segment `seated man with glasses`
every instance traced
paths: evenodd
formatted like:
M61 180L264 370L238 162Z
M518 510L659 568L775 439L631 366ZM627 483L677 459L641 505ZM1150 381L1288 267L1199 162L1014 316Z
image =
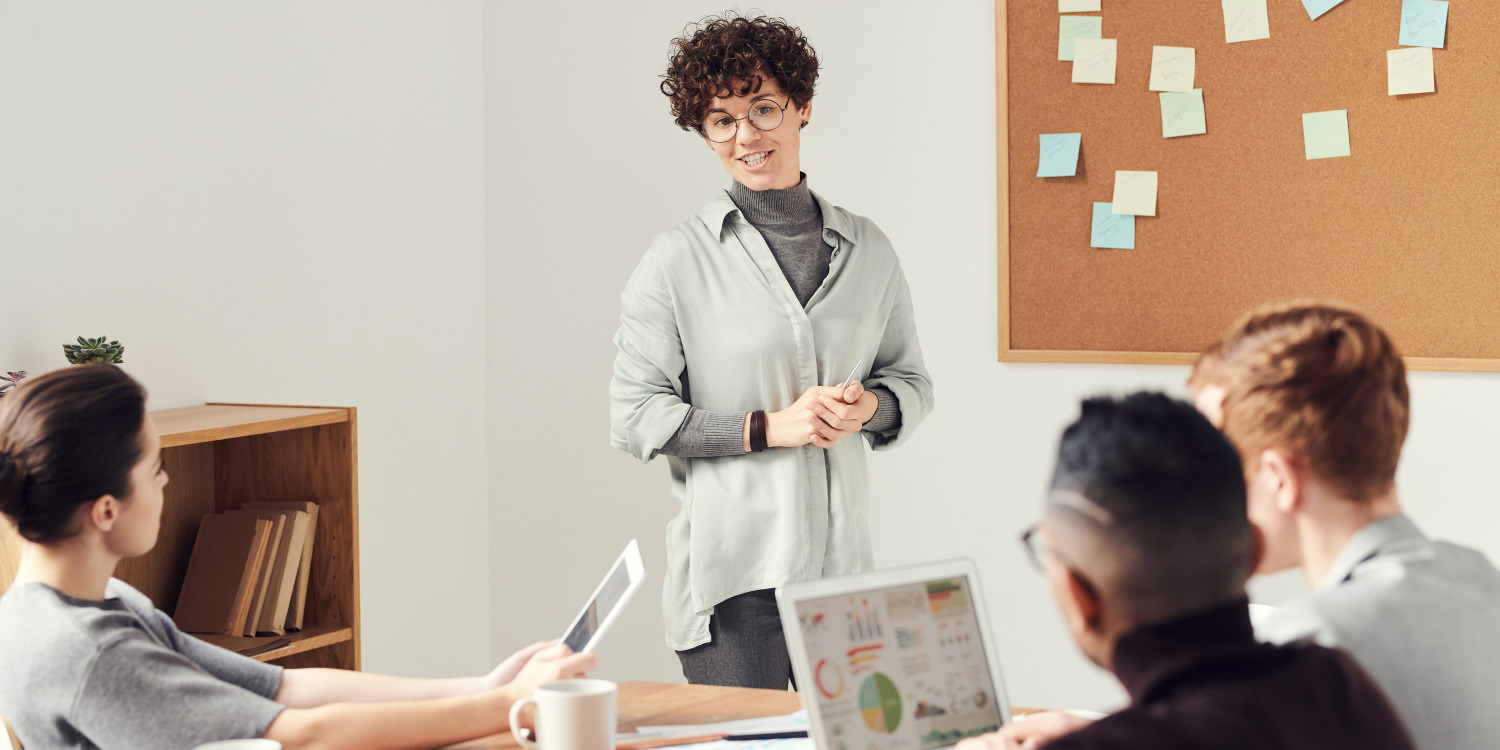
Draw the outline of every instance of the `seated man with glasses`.
M1407 750L1414 747L1382 692L1346 654L1316 645L1270 646L1255 641L1243 587L1259 553L1245 511L1245 486L1238 452L1192 405L1156 393L1139 393L1121 399L1095 398L1084 401L1080 418L1065 430L1041 522L1024 536L1079 647L1093 662L1113 672L1131 696L1128 708L1048 742L1049 749L1129 748L1315 749ZM997 732L960 743L959 750L1037 746L1024 718Z

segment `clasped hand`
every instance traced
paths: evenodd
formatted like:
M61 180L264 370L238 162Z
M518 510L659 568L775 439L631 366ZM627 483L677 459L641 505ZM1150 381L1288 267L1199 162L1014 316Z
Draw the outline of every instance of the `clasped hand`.
M827 450L836 442L856 433L873 417L878 405L878 398L865 390L860 382L852 382L847 387L829 386L816 386L809 389L788 408L767 415L767 440L770 447L796 447L810 443Z

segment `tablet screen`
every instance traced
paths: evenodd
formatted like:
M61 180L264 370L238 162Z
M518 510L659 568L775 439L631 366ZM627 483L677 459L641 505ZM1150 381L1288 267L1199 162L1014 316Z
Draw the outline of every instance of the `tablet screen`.
M624 556L615 563L596 595L569 629L564 641L575 653L583 651L598 630L600 626L619 605L630 584L630 577Z

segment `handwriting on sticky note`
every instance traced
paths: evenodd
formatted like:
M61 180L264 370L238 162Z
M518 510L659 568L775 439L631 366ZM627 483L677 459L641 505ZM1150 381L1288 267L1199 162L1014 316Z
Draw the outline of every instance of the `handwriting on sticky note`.
M1432 49L1425 47L1388 50L1388 96L1435 92L1435 81Z
M1445 44L1446 29L1449 3L1443 0L1403 0L1399 44L1406 46L1416 46L1434 48L1443 48Z
M1152 63L1149 90L1156 91L1171 91L1184 92L1193 90L1195 74L1195 48L1153 46Z
M1351 155L1347 115L1347 109L1303 114L1303 120L1306 160L1338 157L1346 157Z
M1117 39L1076 39L1075 44L1075 52L1072 83L1115 84L1117 54Z
M1206 133L1206 120L1204 110L1203 89L1196 89L1190 92L1163 92L1159 94L1162 117L1163 138L1169 138L1202 134Z
M1101 10L1101 0L1058 0L1059 12L1065 13L1072 12L1097 12Z
M1081 139L1081 133L1066 133L1062 134L1040 134L1040 151L1038 177L1063 177L1076 175Z
M1097 248L1122 249L1135 249L1135 215L1114 215L1110 203L1094 202L1091 232L1091 246Z
M1098 39L1102 37L1102 16L1061 16L1059 23L1059 38L1058 61L1074 61L1074 40L1083 38Z
M1155 216L1158 190L1158 173L1154 171L1116 171L1112 207L1112 213L1118 215Z
M1225 24L1226 43L1232 43L1270 38L1270 34L1266 0L1221 0Z

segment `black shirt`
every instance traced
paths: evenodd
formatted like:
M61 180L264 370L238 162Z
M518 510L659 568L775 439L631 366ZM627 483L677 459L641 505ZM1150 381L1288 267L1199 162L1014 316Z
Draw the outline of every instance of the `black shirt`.
M1367 750L1414 750L1414 745L1382 692L1356 663L1344 653L1312 644L1268 645L1255 641L1245 599L1181 618L1132 631L1116 642L1114 672L1132 698L1129 707L1047 745L1050 750L1117 748L1248 750L1329 750L1340 748Z

